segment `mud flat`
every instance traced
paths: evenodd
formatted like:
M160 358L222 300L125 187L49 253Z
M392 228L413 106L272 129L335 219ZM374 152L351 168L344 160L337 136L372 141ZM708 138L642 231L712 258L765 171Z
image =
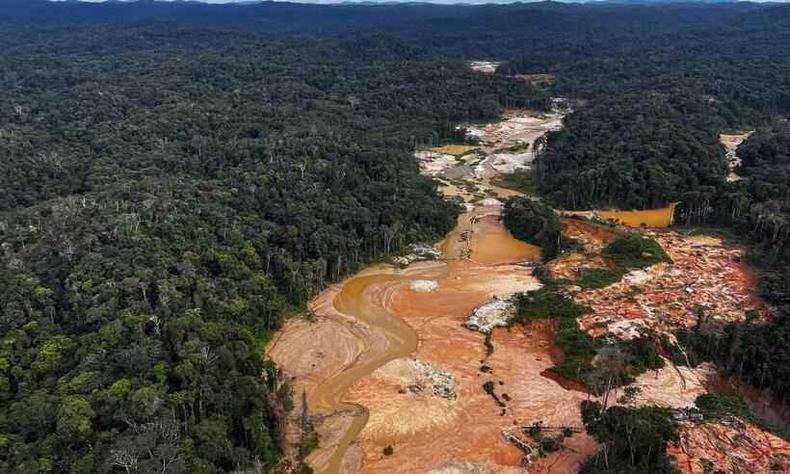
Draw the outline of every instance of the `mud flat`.
M439 147L435 147L431 149L432 152L437 153L451 155L457 157L461 157L477 149L477 146L461 145L446 145Z
M539 374L553 365L550 355L552 337L538 331L494 329L492 338L496 351L487 357L482 335L462 327L467 315L494 298L539 288L530 266L521 264L539 256L540 250L513 239L492 214L499 206L492 202L459 217L459 225L442 244L447 261L418 263L401 270L386 266L372 267L321 294L310 306L317 317L317 322L291 321L267 353L293 378L297 393L307 392L309 411L319 418L318 428L322 445L308 460L318 472L362 471L367 472L424 472L456 459L480 463L496 472L518 465L522 453L501 438L502 427L542 419L554 423L579 424L578 404L586 395L566 390ZM414 367L424 367L452 378L453 396L441 396ZM509 394L511 401L503 408L481 389L483 383L490 380L497 384L497 392ZM413 281L435 281L430 292L414 290ZM382 456L383 448L392 445L395 452L390 456ZM475 248L497 248L476 255ZM489 372L480 372L484 360ZM579 463L589 453L579 454ZM460 257L472 248L468 258Z
M477 199L467 189L447 186L444 191L454 192L469 203L467 212L459 216L456 228L437 246L445 256L442 261L414 263L401 270L387 265L373 266L320 294L310 305L316 321L291 320L266 352L292 380L298 405L303 392L309 413L321 439L321 446L306 459L317 472L423 472L458 463L471 463L492 472L518 471L522 453L502 438L501 430L516 423L530 423L540 418L552 423L579 424L578 404L586 395L566 389L539 374L551 366L552 337L541 331L494 329L491 338L495 353L487 355L483 334L464 328L464 321L475 309L496 299L541 287L529 263L540 259L540 248L514 239L498 220L503 205L497 198ZM458 165L454 155L430 151L421 159L426 174L439 174L445 167ZM514 127L534 139L543 134L534 130L559 119L543 117ZM574 452L578 464L595 449L595 443L579 434L573 442L589 449ZM496 392L511 399L502 407L481 388L488 380L496 384ZM505 135L491 135L482 154L511 144ZM493 196L497 193L471 172L466 176ZM393 455L382 455L386 446L393 446ZM482 163L488 155L475 158Z

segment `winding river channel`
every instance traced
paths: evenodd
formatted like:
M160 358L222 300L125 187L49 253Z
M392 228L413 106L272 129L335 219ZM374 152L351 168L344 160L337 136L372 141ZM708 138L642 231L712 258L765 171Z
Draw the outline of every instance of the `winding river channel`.
M369 462L362 463L363 454L356 443L367 426L372 431L390 423L377 418L372 423L369 404L356 402L349 392L353 386L393 361L410 360L427 338L445 336L414 328L418 322L397 310L423 304L419 300L432 297L410 289L412 281L435 281L440 287L429 313L440 313L454 316L449 323L467 334L458 346L474 345L472 359L483 358L482 335L460 328L462 320L477 306L487 303L492 298L539 287L529 267L515 264L539 260L541 249L513 238L500 222L501 202L494 198L514 193L489 185L489 179L497 173L489 171L481 178L467 176L467 182L486 188L489 198L481 200L446 183L445 192L461 196L467 203L467 212L459 216L457 227L436 247L443 253L439 261L416 263L402 269L387 265L374 265L328 289L310 303L319 323L289 323L267 351L268 355L290 375L297 390L304 392L310 414L323 420L318 429L322 446L307 459L317 472L333 473L370 469ZM552 116L537 122L538 132L531 130L530 139L538 138L557 122L557 117ZM417 420L407 430L426 433L453 421L439 420L436 426L423 426ZM453 408L439 407L453 416L462 403L452 401ZM458 392L474 389L457 380ZM398 432L381 435L397 443ZM478 361L474 359L472 374L477 371ZM452 345L452 337L445 340Z
M415 262L403 268L378 263L322 292L309 304L316 321L290 320L266 352L291 379L298 403L301 394L322 443L306 460L318 472L425 472L442 467L483 472L520 472L521 452L502 438L502 431L509 426L543 420L550 424L579 425L578 405L587 395L565 388L542 374L554 364L553 329L549 324L510 330L496 329L489 338L463 327L465 319L476 309L516 293L539 288L530 263L540 259L540 249L516 239L501 225L502 198L515 193L493 185L491 179L530 158L528 154L508 153L516 143L533 147L536 139L561 124L561 115L536 115L518 111L478 132L484 141L478 152L453 161L436 154L424 154L423 171L437 179L444 194L462 197L467 211L459 216L456 227L436 247L441 253L439 260ZM569 439L570 453L545 460L555 472L573 472L597 445L584 434ZM480 386L489 380L507 403L495 402ZM433 160L449 162L458 169L447 170L435 166ZM436 379L452 381L438 392ZM384 448L394 448L392 454L382 455ZM487 343L496 349L488 352Z

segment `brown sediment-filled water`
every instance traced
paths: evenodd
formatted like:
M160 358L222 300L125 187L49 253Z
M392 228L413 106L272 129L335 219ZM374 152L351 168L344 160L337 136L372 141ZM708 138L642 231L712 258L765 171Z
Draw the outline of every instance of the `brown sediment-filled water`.
M473 253L471 259L455 259L447 262L447 274L436 279L439 287L430 293L421 293L402 287L392 294L389 309L419 331L418 349L409 356L453 375L455 396L452 400L444 400L424 393L412 394L408 390L412 383L410 378L396 374L404 359L398 359L358 381L349 389L348 400L368 407L370 418L358 437L361 444L361 472L427 472L453 462L472 462L484 472L521 472L519 465L522 453L503 439L502 430L540 420L553 424L580 424L578 405L588 395L566 389L540 374L554 364L554 345L550 322L494 329L491 339L494 349L492 354L486 356L483 334L466 329L462 323L474 309L490 301L495 295L535 289L540 286L527 266L509 263L482 264L475 261ZM574 452L564 451L561 456L564 462L577 465L595 449L595 443L583 442L587 435L577 435L579 445L587 449ZM505 403L500 405L482 389L486 381L495 383L495 391ZM382 457L382 450L389 445L395 449L392 455Z
M525 262L536 262L541 260L541 251L540 247L515 239L509 231L500 223L499 205L493 204L485 206L477 206L474 211L465 213L459 216L456 226L437 246L447 258L467 257L480 264L491 265Z
M624 211L625 210L603 211L599 211L600 216L605 220L613 220L626 226L631 227L642 227L663 228L671 226L674 221L673 217L676 204L673 203L663 208L642 210Z
M473 228L470 246L471 253L470 258L477 263L486 264L499 264L529 261L541 261L541 251L540 247L515 239L512 235L499 221L499 216L490 215L478 219Z
M367 422L368 415L363 406L343 402L342 398L352 383L371 372L390 360L408 355L416 349L417 339L415 331L400 319L394 316L372 296L388 289L402 281L402 276L386 272L362 276L348 280L334 300L335 309L342 313L351 315L359 321L366 323L385 336L387 348L367 360L359 359L357 364L351 366L317 386L309 401L310 409L324 415L347 409L354 414L350 425L337 443L337 447L327 462L326 472L339 472L343 456L345 452Z
M500 171L485 159L465 181L485 190L471 190L462 183L441 182L444 194L463 198L468 211L459 216L456 226L437 247L443 254L442 261L414 263L403 269L376 264L319 294L310 305L316 321L290 320L266 352L291 380L296 395L304 394L310 416L320 437L320 446L306 459L316 472L456 472L460 465L478 472L524 472L519 463L524 454L503 439L502 432L540 421L550 425L581 425L578 404L589 396L578 387L558 379L550 370L561 357L554 343L553 323L546 321L492 330L490 341L493 352L487 353L484 334L464 328L464 321L476 308L511 294L540 288L530 266L541 259L540 248L515 239L501 224L502 203L496 199L519 193L494 187L489 180ZM701 391L700 375L669 367L636 380L643 389L639 403L686 407ZM536 460L529 468L534 472L575 472L599 446L588 434L582 432L565 441L567 448ZM511 125L484 127L482 154L507 148L520 133L533 141L558 118L550 116L535 126L510 119ZM615 220L628 227L666 227L672 224L673 205L660 209L637 211L590 211L572 214ZM567 220L565 233L582 239L588 252L595 252L619 235L616 231ZM439 396L426 373L444 374L452 378L452 396ZM485 382L492 382L499 402L482 389ZM679 272L685 270L683 256L673 254ZM668 247L680 245L673 239L664 235ZM683 275L667 271L670 277L680 279ZM393 447L391 454L383 454L386 447ZM710 263L721 271L719 261Z
M389 311L388 306L392 293L402 286L407 286L412 279L427 278L436 278L445 271L441 264L414 265L402 272L388 265L376 265L343 282L339 289L327 289L328 296L320 295L312 305L317 316L333 319L338 324L347 324L357 330L355 336L359 340L361 349L346 359L343 367L328 376L313 387L308 398L309 411L320 416L347 415L340 432L332 433L329 449L320 449L309 457L317 471L330 473L341 472L344 455L368 420L368 412L362 405L344 402L344 396L353 383L390 361L410 354L417 348L417 333L407 324ZM270 350L270 355L277 361L277 352ZM331 300L330 306L321 301L327 299ZM330 346L324 350L335 349ZM282 345L286 341L278 341Z
M579 211L557 210L561 215L568 216L574 216L592 218L598 218L607 221L613 221L624 226L636 228L642 227L655 228L665 228L674 224L674 213L677 203L672 203L667 206L662 208L639 210L605 210Z
M481 461L492 462L501 468L518 463L518 451L500 439L498 408L478 385L480 359L484 358L483 335L463 328L462 323L472 310L496 297L540 287L529 267L514 264L540 260L540 248L515 239L500 223L501 203L493 198L469 206L469 211L459 217L457 225L438 246L446 261L413 264L403 270L384 265L373 266L322 293L311 302L311 310L317 317L314 323L290 321L266 352L290 377L296 394L304 393L310 413L316 420L321 446L306 459L317 472L342 472L386 468L377 464L374 453L382 448L370 437L394 425L420 439L428 425L432 431L451 429L456 416L441 417L442 413L459 413L453 407L463 409L465 423L476 421L483 409L492 421L471 445L462 439L461 443L487 454ZM383 383L388 387L403 374L409 357L422 357L427 363L440 366L459 380L460 397L451 403L434 397L406 404L397 403L401 394L378 390L365 394L364 387ZM410 461L413 468L429 468L442 459L422 452ZM550 364L550 355L546 352L539 367L521 366L519 371L531 371L535 377L563 390L538 374ZM409 284L414 280L433 281L428 292L415 291ZM409 423L409 414L420 413L430 420L429 424ZM386 461L402 462L404 445L399 444L399 450ZM472 200L472 195L457 188L465 202ZM546 349L541 345L536 350L541 353Z
M568 391L539 374L552 365L552 346L543 333L518 332L519 337L494 336L500 349L490 362L514 399L506 421L499 415L501 410L481 388L480 365L485 356L484 336L461 326L471 311L495 297L538 288L539 284L531 274L531 268L515 264L540 258L540 248L515 240L499 221L496 205L483 205L458 218L458 225L441 244L447 261L418 263L401 270L384 264L374 266L319 295L310 306L321 321L310 335L311 325L302 325L279 338L268 354L289 373L297 373L296 388L306 390L310 413L329 420L323 433L320 426L321 447L307 459L316 471L329 473L353 471L380 472L394 468L401 472L418 472L439 466L437 462L472 458L501 470L518 465L519 452L501 439L502 425L512 425L514 419L529 420L536 415L558 420L578 423L576 405L584 395ZM400 365L414 357L454 375L458 397L451 401L428 396L409 398L401 393L409 382L401 379L402 387L394 387ZM424 450L428 438L442 437L450 454L439 457ZM413 280L437 281L438 288L429 292L417 292L408 285ZM377 458L386 444L394 444L397 452L386 459ZM512 365L507 361L529 356L536 362ZM321 365L330 350L346 354ZM567 413L556 400L570 396ZM458 438L450 432L468 430L467 436ZM535 381L527 389L528 377ZM532 398L524 395L534 390Z

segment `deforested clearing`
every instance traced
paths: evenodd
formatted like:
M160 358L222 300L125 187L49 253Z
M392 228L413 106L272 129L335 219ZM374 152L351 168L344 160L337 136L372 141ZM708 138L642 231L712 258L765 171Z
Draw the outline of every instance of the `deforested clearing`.
M440 471L469 464L482 472L517 472L525 454L502 435L507 429L540 421L552 426L580 426L579 402L593 396L584 392L584 384L563 379L551 370L565 358L555 343L557 323L543 319L513 326L511 295L538 290L543 284L532 274L541 257L540 248L515 239L500 221L504 199L513 192L498 188L489 181L508 169L498 166L505 149L521 148L530 154L538 138L561 124L559 116L510 111L502 122L467 128L482 144L464 158L477 166L462 179L439 178L438 183L448 197L464 201L467 210L458 217L457 225L435 248L441 253L437 261L421 262L404 260L401 268L374 266L319 296L311 307L321 323L312 327L294 326L294 335L283 334L293 344L310 339L312 350L304 352L271 350L272 357L292 376L296 389L305 391L322 444L307 460L319 471L347 465L365 472ZM563 234L579 243L579 249L547 264L548 275L572 285L594 271L615 271L615 261L604 253L608 245L633 232L656 242L672 259L642 268L623 268L621 279L601 288L576 288L568 292L575 301L591 309L577 320L579 329L599 338L626 341L657 333L672 339L675 330L696 325L702 307L713 317L728 321L743 321L747 308L765 317L767 309L755 292L741 249L714 237L656 229L670 225L674 205L659 210L581 213L563 221ZM630 404L681 409L692 406L696 397L707 392L706 381L716 372L711 366L677 367L666 358L664 368L642 374L633 381L639 395ZM552 465L575 470L599 448L595 441L583 432L567 438L561 450L532 460L535 472L549 471ZM459 166L457 158L448 153L418 152L424 174L437 177ZM325 363L324 359L336 340L343 341L343 362ZM389 455L380 455L388 446L393 448ZM612 398L621 398L621 388Z
M475 0L472 4L380 2L313 5L255 0L98 1L0 0L0 421L0 473L269 473L273 474L734 473L790 472L790 3L716 0L580 2Z
M554 84L556 81L556 76L553 74L516 74L514 77L521 79L533 85L540 86L546 86Z
M689 421L682 424L680 442L669 446L668 451L676 460L683 473L714 472L748 472L752 473L771 472L790 472L790 443L770 433L765 432L747 421L737 418L731 418L716 422L697 424Z
M448 144L443 146L431 148L431 152L437 153L455 156L458 157L465 155L473 151L478 148L476 146L464 145Z
M471 61L468 63L471 70L482 73L493 74L502 64L502 62L492 61Z
M741 158L737 156L737 149L754 131L749 131L740 133L726 134L723 133L719 135L719 141L724 146L728 163L728 173L726 179L729 182L739 181L741 178L737 173L742 162Z

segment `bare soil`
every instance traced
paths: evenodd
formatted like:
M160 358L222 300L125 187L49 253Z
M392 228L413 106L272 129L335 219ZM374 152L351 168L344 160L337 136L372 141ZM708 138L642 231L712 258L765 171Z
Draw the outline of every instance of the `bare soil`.
M725 147L726 156L728 161L728 174L726 178L727 182L732 182L740 180L741 178L737 173L742 161L737 155L737 148L754 132L752 131L747 132L730 134L720 134L719 139L720 143Z
M489 181L500 173L502 150L533 151L536 139L561 124L561 115L542 115L511 111L503 122L471 129L481 140L482 147L462 158L468 167L462 179L439 179L444 195L460 197L468 206L455 227L437 247L444 254L441 261L414 263L402 269L386 265L373 266L322 292L309 304L316 320L291 319L266 350L292 382L299 415L303 393L309 417L320 435L320 447L306 459L317 472L417 472L452 473L521 472L522 452L503 438L502 431L539 421L552 425L581 425L579 403L590 397L581 387L565 382L549 370L563 357L554 344L554 322L540 321L508 329L494 328L489 339L494 351L488 354L484 334L464 328L464 321L477 308L491 301L541 286L531 273L541 249L515 239L500 223L501 198L518 193L498 188ZM580 290L576 300L593 308L593 314L580 318L580 327L594 334L636 335L645 328L667 332L696 323L695 305L709 307L710 314L730 320L742 320L748 307L765 315L765 307L754 294L752 276L741 262L742 250L712 238L642 230L660 241L676 264L661 264L628 275L624 281L599 290ZM729 448L743 455L747 466L763 467L786 455L786 447L761 431L747 431L765 444L735 443L737 437L726 429L706 424L684 427L685 438L672 452L687 472L699 472L700 459L710 459L718 466L725 466ZM669 365L662 370L641 375L635 383L641 389L634 404L687 407L704 391L713 369L704 366L693 370ZM568 219L563 232L582 241L586 252L554 262L550 271L573 280L582 268L603 268L610 263L593 255L623 232ZM564 449L532 462L529 472L573 473L599 448L594 440L582 432L566 440ZM425 174L437 176L459 163L452 155L424 152L420 157ZM446 374L452 395L433 388L436 381L425 372ZM493 382L495 398L482 389L485 382ZM383 453L387 446L394 448L391 456Z
M687 423L681 428L679 444L670 444L668 451L676 460L683 473L721 472L732 473L736 472L745 473L790 472L790 443L763 431L747 422L735 419L727 423L717 422L708 422L699 424Z

